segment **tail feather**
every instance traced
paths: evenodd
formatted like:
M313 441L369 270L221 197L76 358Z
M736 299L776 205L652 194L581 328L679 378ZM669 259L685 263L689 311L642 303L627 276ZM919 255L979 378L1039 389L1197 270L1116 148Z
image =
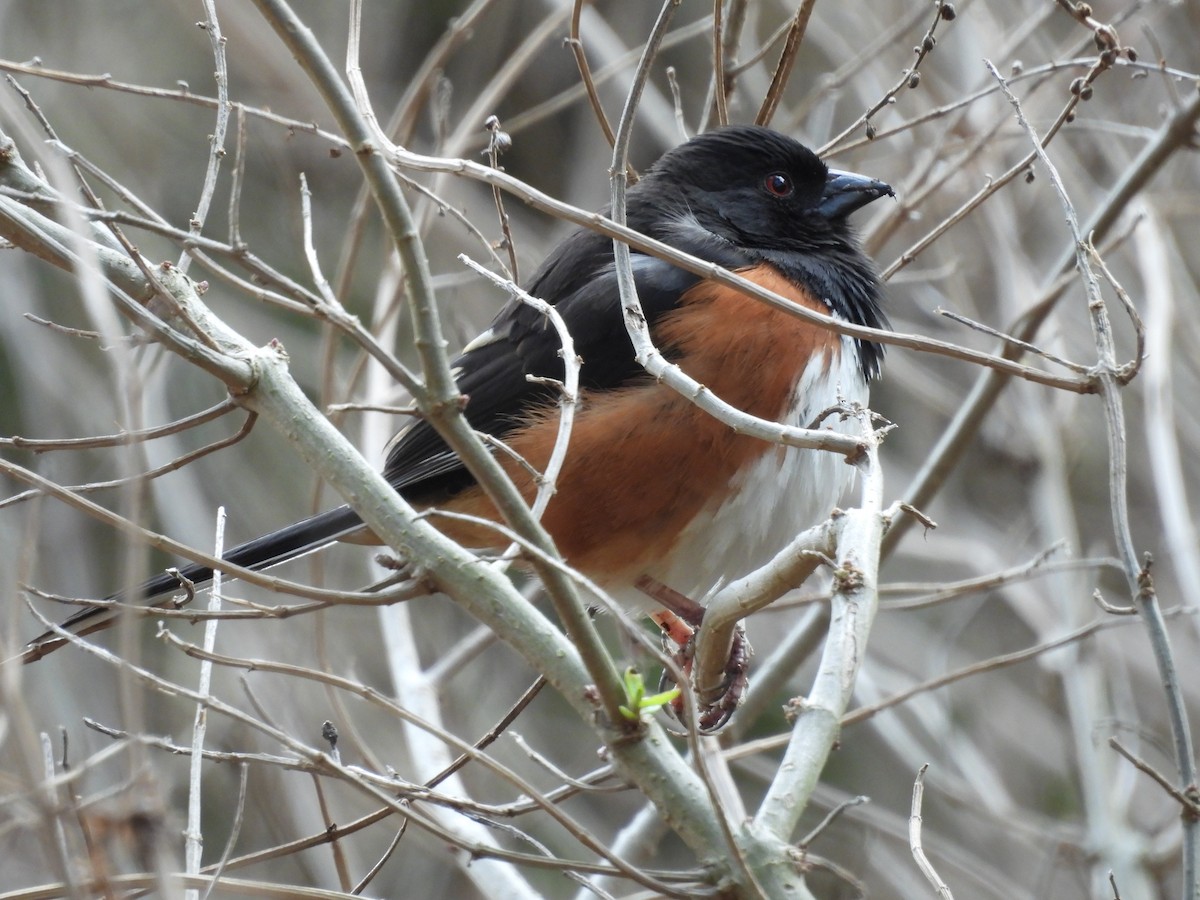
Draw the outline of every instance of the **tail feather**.
M309 518L237 546L224 553L222 558L230 563L257 571L263 570L319 549L362 528L363 522L349 506L343 506ZM131 592L121 592L108 596L105 600L127 602L152 601L181 587L181 577L199 586L211 581L214 569L198 564L190 564L179 568L178 575L164 572L144 582ZM116 614L111 608L98 606L82 609L65 620L60 627L83 636L111 625ZM24 663L33 662L66 643L65 639L53 632L45 632L29 642L23 652Z

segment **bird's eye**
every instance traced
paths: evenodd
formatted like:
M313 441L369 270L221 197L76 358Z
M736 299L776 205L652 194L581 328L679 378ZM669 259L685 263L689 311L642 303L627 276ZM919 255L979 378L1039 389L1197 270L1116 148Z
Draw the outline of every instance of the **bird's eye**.
M781 198L785 198L791 195L794 191L794 185L791 177L786 174L779 172L768 174L764 181L764 186L767 192L776 197Z

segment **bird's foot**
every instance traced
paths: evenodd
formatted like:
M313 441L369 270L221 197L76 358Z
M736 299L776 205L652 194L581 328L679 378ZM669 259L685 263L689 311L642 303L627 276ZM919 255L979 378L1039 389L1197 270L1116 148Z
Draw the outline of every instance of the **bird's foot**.
M688 597L649 577L642 577L635 585L665 608L650 616L663 632L664 650L672 659L686 682L690 682L695 648L695 634L703 619L704 607ZM751 649L743 626L738 623L728 658L724 668L725 677L718 689L710 693L707 699L698 699L698 727L701 733L714 733L726 724L741 701L748 685L748 665ZM669 707L679 721L685 721L685 706L682 697L677 697ZM673 681L668 671L664 671L660 691Z

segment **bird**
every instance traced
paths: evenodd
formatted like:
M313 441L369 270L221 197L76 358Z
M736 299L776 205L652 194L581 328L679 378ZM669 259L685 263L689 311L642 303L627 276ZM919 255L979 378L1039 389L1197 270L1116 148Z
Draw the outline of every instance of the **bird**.
M555 307L571 334L580 360L578 404L566 459L541 521L565 560L629 609L643 612L656 604L643 587L650 582L701 602L715 587L766 564L792 537L829 516L854 471L832 452L781 446L731 429L652 376L638 363L623 320L611 238L581 227L554 247L524 289ZM699 134L663 154L627 191L627 224L642 234L733 272L806 308L854 325L885 328L880 279L849 222L850 214L894 190L883 181L831 168L801 142L767 127L733 124ZM838 404L867 403L870 384L881 371L882 344L839 334L634 248L631 268L650 336L667 359L723 400L759 418L804 427ZM565 376L559 338L538 310L513 299L452 363L470 426L508 445L496 458L529 501L537 490L534 470L544 469L558 433L559 392L554 384ZM472 548L495 547L497 533L462 516L498 521L493 502L429 423L417 418L390 442L382 474L394 489L418 509L442 508L462 515L431 519L444 534ZM371 543L366 526L350 507L341 505L226 551L225 560L250 569L265 569L338 540ZM82 608L62 626L85 634L113 616L110 608ZM165 572L142 583L135 597L148 601L179 588L179 576ZM26 644L24 660L35 661L65 641L49 631ZM192 564L178 572L199 585L213 576L210 568Z

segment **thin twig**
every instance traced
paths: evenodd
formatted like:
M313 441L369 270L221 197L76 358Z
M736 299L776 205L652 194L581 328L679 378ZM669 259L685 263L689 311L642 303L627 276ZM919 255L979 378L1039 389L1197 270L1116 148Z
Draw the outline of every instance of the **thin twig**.
M498 254L492 243L477 225L461 210L441 197L431 189L411 178L403 172L397 171L396 175L407 188L423 196L436 206L438 212L459 222L487 253L499 269L507 269L505 262Z
M256 414L249 412L236 433L179 456L162 465L146 471L102 482L93 482L82 485L65 485L64 489L79 495L112 489L159 478L163 475L180 470L195 461L238 443L249 435L257 419ZM43 495L40 490L31 490L9 496L0 502L0 509L16 504L29 501ZM175 423L167 427L172 429Z
M214 59L214 77L217 88L216 120L213 132L209 139L210 145L201 194L195 211L189 220L189 235L194 236L201 233L214 197L221 163L226 154L225 141L229 123L231 105L229 99L228 71L225 51L226 39L220 29L214 0L203 0L205 20L201 27L208 35ZM176 263L181 273L186 274L192 260L192 254L185 248Z
M245 177L247 125L245 107L237 105L237 125L235 147L235 157L230 178L230 191L228 215L229 223L229 245L236 250L242 249L246 246L240 233L242 189Z
M244 820L245 806L249 776L249 765L243 761L239 766L239 785L237 798L227 840L219 861L212 868L211 880L200 900L210 900L213 891L218 885L231 857L238 840Z
M936 31L941 21L950 19L953 15L946 15L947 4L938 0L933 18L920 44L916 49L916 58L911 66L904 72L899 80L873 105L840 133L826 143L818 153L822 156L838 145L859 128L865 126L868 139L874 136L874 129L870 121L872 117L891 103L899 92L905 88L915 89L919 83L921 65L936 45Z
M506 121L507 130L514 135L567 109L573 104L587 96L587 89L580 83L561 91L553 97L514 115ZM617 57L592 75L595 85L601 85L625 73L640 55L640 48L635 48ZM711 24L706 16L673 31L664 38L662 48L676 46L711 32Z
M220 104L220 99L194 93L187 89L174 90L130 83L113 79L110 74L89 75L16 62L11 60L0 60L0 71L10 72L83 87L90 91L98 88L137 96L181 102L215 110ZM234 105L248 115L279 125L289 133L306 134L318 137L344 149L349 149L343 137L333 132L325 131L313 122L290 118L265 109L239 103Z
M503 195L498 186L492 186L492 194L502 233L502 246L507 252L509 262L505 272L509 280L516 284L520 283L520 276L517 251L509 217L503 203ZM485 122L485 127L489 134L489 138L486 152L491 167L500 169L499 156L512 146L512 137L503 131L499 119L494 115L490 115Z
M203 751L207 729L207 709L203 698L208 698L211 694L213 664L207 660L202 660L199 671L197 693L201 700L197 704L193 720L192 753L190 762L185 851L185 870L188 875L198 874L200 870L203 841L201 812L202 806L202 773ZM214 556L221 557L224 552L224 536L226 517L224 506L217 509L214 548ZM208 607L210 611L219 611L222 606L222 573L214 572ZM218 619L210 619L205 625L203 650L211 654L215 646ZM196 900L198 892L191 890L184 895L190 900Z
M940 355L991 368L1037 383L1077 393L1091 393L1096 390L1091 378L1056 376L1000 356L921 336L851 324L796 304L714 264L701 260L660 241L652 239L597 213L589 212L555 199L508 175L467 160L425 156L393 146L390 152L398 165L425 171L441 171L462 175L489 185L496 183L525 202L565 220L591 229L681 268L765 302L773 307L836 333L874 342ZM743 418L736 427L756 430L756 437L791 444L787 439L781 439L778 424ZM731 408L722 413L720 404L713 404L709 412L727 422L726 416L735 417L737 411ZM812 449L830 449L832 445L807 443L812 437L807 437L792 445ZM663 378L674 379L673 375L664 372Z
M1200 818L1200 798L1194 786L1187 792L1181 791L1171 783L1163 773L1125 747L1116 736L1111 736L1108 740L1109 745L1124 758L1154 781L1179 804L1185 818Z
M934 314L940 315L974 330L998 339L1012 347L1040 357L1050 362L1060 365L1069 370L1081 374L1089 371L1089 367L1082 364L1061 358L1032 344L987 325L946 309L939 307L933 310Z
M787 31L787 39L773 74L771 84L755 118L755 123L764 126L769 125L775 114L791 74L807 29L816 0L803 0L792 19Z
M996 656L920 683L873 704L856 708L843 716L841 722L843 728L863 722L883 711L904 703L916 696L974 676L1018 664L1110 629L1132 624L1132 620L1104 618L1085 625L1062 636L1012 653ZM779 749L787 744L790 734L785 733L747 742L726 751L727 757L732 760Z
M350 892L354 896L362 893L382 870L385 865L399 847L401 841L407 832L408 820L404 819L388 847L380 857L355 885Z
M726 91L726 84L724 50L725 38L724 33L724 17L723 13L725 0L712 0L713 8L712 38L713 80L713 88L715 107L718 127L729 125L728 97Z
M498 277L465 255L460 255L459 259L474 271L507 291L513 298L537 311L547 319L555 330L561 345L560 355L564 364L564 379L561 384L559 425L554 445L544 471L537 476L537 493L530 506L534 516L540 519L556 490L557 479L565 462L571 433L580 398L579 381L582 360L576 354L573 337L557 309L544 301L529 294L514 283Z
M924 778L930 764L926 763L920 767L914 782L909 823L909 846L916 863L926 878L935 889L939 897L945 900L952 900L952 893L927 858L922 845L922 805L924 790Z
M796 845L802 848L807 848L839 817L849 809L871 802L867 795L859 795L839 803L830 810L815 827L808 832Z
M580 32L580 23L582 12L587 0L574 0L571 14L569 35L567 42L574 56L579 73L595 118L611 148L615 142L615 136L604 110L588 63Z
M166 424L133 431L82 438L50 439L27 438L16 435L9 438L0 438L0 447L9 447L39 453L68 450L94 449L125 446L177 434L214 420L239 408L227 398L204 410Z
M1008 384L1010 377L996 368L979 374L967 398L961 403L952 421L943 433L903 495L910 502L919 507L927 506L957 465L965 450ZM1175 112L1137 156L1081 229L1094 242L1106 236L1133 198L1167 162L1176 153L1191 146L1197 121L1200 117L1200 91L1195 91L1186 105ZM1060 274L1071 265L1074 255L1073 248L1051 268L1051 282L1019 323L1007 330L1024 340L1031 340L1074 278L1073 274ZM912 518L900 517L885 539L885 552L890 552L912 525Z
M1120 569L1120 561L1114 558L1093 558L1047 561L1047 553L1042 553L1030 561L1005 570L978 577L939 586L902 584L888 584L881 590L885 597L897 593L911 593L917 591L925 591L926 595L908 599L886 600L881 607L881 611L908 611L925 608L969 596L979 595L1018 582L1067 571L1085 570L1104 567Z
M476 752L484 750L503 734L537 696L547 683L544 678L538 677L509 708L499 720L487 732L474 742L472 749ZM474 755L462 752L452 763L425 782L426 786L432 788L444 781L473 759Z
M1175 660L1162 612L1149 572L1149 564L1138 558L1129 517L1125 422L1111 324L1091 262L1094 247L1080 228L1075 211L1057 170L1045 152L1032 126L1027 122L1019 101L990 62L985 61L994 78L1001 84L1051 181L1062 204L1075 250L1076 263L1084 281L1098 360L1097 373L1105 408L1109 454L1109 498L1113 530L1133 602L1139 609L1163 687L1180 779L1185 789L1195 786L1197 773L1189 722ZM1183 822L1183 883L1187 892L1200 893L1200 817L1185 818ZM1097 42L1112 40L1114 48L1119 46L1111 30L1097 29Z
M677 131L680 142L686 142L690 136L688 132L683 109L682 99L675 68L669 66L665 69L671 94Z
M873 704L856 708L845 715L842 721L843 727L863 722L886 710L906 702L914 697L980 674L994 671L1027 661L1049 652L1081 641L1109 628L1129 624L1129 620L1100 619L1071 631L1061 637L1006 654L1002 654L958 669L919 683Z

